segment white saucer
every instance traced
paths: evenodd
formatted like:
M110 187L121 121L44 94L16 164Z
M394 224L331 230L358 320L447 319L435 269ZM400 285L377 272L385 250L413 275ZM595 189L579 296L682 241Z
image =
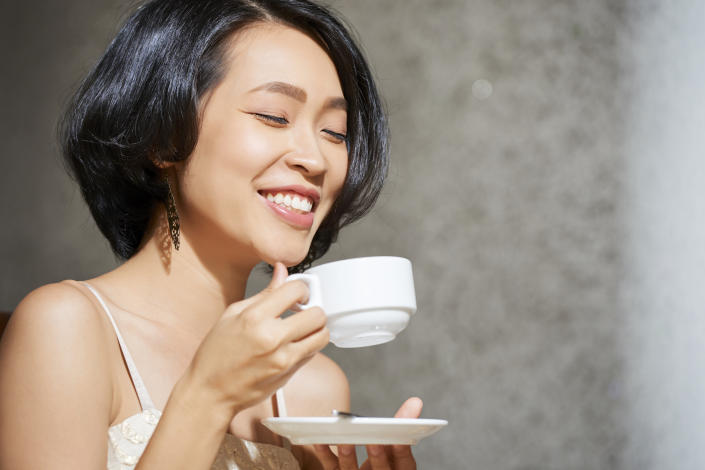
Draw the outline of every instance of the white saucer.
M276 417L263 419L262 423L272 431L287 438L295 445L320 444L354 444L358 445L371 444L396 444L413 445L423 438L434 433L447 424L447 420L433 419L377 418L369 417Z

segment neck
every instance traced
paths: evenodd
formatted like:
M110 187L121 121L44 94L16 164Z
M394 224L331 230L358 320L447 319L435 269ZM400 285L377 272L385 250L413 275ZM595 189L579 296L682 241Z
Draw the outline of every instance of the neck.
M115 271L108 274L115 289L115 299L120 298L120 307L133 311L138 311L174 326L198 333L205 334L221 316L227 306L244 298L248 277L256 262L251 260L238 263L221 254L195 252L189 241L182 236L179 251L175 251L172 243L165 231L157 229L149 231L139 251Z

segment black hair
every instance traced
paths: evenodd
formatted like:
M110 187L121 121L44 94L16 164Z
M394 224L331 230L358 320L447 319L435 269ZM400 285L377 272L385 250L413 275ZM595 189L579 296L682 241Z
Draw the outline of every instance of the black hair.
M381 190L388 168L388 129L386 116L369 67L360 49L343 22L324 7L307 0L152 0L140 6L122 27L102 57L77 90L60 123L60 138L64 157L100 230L108 240L114 253L121 259L130 258L139 248L156 204L166 202L169 190L157 163L185 160L192 152L198 138L200 98L220 81L226 68L228 39L237 31L259 22L275 22L298 29L319 43L334 63L347 104L348 167L346 180L339 196L315 235L306 258L290 272L301 271L325 253L336 239L340 228L360 218L373 206Z

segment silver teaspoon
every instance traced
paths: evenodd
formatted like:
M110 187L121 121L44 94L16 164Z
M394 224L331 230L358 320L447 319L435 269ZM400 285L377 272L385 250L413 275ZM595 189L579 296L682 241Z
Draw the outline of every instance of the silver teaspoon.
M357 414L349 412L334 410L336 409L332 410L332 415L338 417L353 418L358 417L362 417L362 415Z

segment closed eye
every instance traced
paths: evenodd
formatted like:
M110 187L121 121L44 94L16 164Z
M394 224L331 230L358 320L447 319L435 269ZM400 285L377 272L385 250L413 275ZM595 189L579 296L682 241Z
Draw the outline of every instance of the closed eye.
M342 143L347 141L347 136L344 134L338 133L324 128L323 132L329 135L334 138L337 142L338 143Z
M283 127L288 126L289 122L286 118L279 116L270 115L261 113L249 113L257 119L269 125L276 127ZM328 129L324 129L323 132L330 136L336 143L347 143L347 135L333 131Z
M251 113L254 117L268 124L273 125L276 127L281 127L285 126L289 124L289 122L286 118L282 117L259 113Z

